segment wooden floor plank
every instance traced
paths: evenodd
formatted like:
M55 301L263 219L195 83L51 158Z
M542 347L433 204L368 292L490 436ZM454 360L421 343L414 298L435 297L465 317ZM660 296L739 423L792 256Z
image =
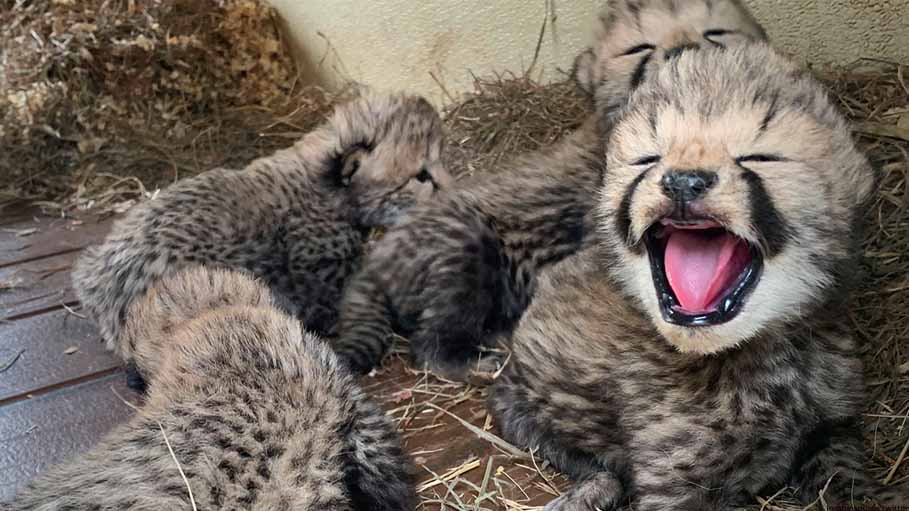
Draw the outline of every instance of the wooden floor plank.
M117 393L130 401L137 402L137 398L125 385L125 375L121 372L0 408L0 502L9 501L23 485L49 467L88 450L94 445L111 429L133 415L133 410L121 401L111 388L116 389Z
M120 361L105 349L93 324L88 320L75 316L64 309L0 324L0 368L22 353L13 365L0 374L0 404L23 397L28 394L41 392L43 388L81 379L92 374L107 372L120 365Z
M90 214L76 219L51 218L43 216L6 226L0 227L0 268L61 254L72 252L101 241L109 230L112 219L100 220Z
M30 314L36 311L43 310L65 303L70 304L76 301L70 280L70 273L73 265L80 252L73 252L36 260L27 263L0 268L0 319L8 319Z
M18 207L12 207L5 209L0 209L0 228L9 228L16 225L33 219L34 215L30 213L28 205L21 205Z

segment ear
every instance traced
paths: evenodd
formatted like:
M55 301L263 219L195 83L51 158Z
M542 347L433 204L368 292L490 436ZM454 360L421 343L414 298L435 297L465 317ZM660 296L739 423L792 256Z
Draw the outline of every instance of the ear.
M592 48L589 48L576 57L573 66L572 73L572 77L577 87L587 96L592 99L596 89L596 84L595 67L597 58Z
M355 148L372 146L378 112L388 107L386 103L382 103L378 100L372 101L368 98L359 98L335 106L334 110L330 117L295 143L291 152L298 165L323 178L331 185L341 186L342 178L352 176L357 167L352 161L348 164L349 157L353 154Z
M341 153L336 156L331 168L330 175L331 179L337 186L344 187L350 186L352 178L360 168L363 161L371 149L364 144L357 144L347 148Z

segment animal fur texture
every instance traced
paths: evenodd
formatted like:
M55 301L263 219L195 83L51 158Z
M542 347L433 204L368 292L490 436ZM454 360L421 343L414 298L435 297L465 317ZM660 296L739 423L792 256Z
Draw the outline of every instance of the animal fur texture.
M600 16L595 28L595 43L576 58L573 71L575 82L583 93L592 99L601 118L608 119L608 114L622 107L629 91L637 87L646 75L666 60L684 51L706 47L722 47L767 39L766 33L740 0L610 0Z
M453 380L482 378L496 368L501 357L483 352L502 333L510 330L531 300L538 271L577 251L594 231L593 215L605 154L604 135L611 128L613 115L640 81L667 59L685 49L731 45L765 36L743 5L733 0L609 1L595 45L578 57L574 72L578 85L596 99L596 110L572 136L491 174L482 174L462 182L450 196L414 209L407 219L388 233L344 294L336 351L358 371L369 371L388 350L392 331L410 338L413 363Z
M392 424L378 407L368 401L324 342L301 329L298 321L278 310L267 288L241 273L197 267L175 273L155 282L149 292L132 304L124 330L136 338L136 360L150 381L146 401L133 419L113 431L92 451L46 472L23 489L8 509L25 511L192 509L189 488L197 509L304 510L413 510L415 503L411 464L402 451Z
M489 331L499 331L510 326L527 305L537 269L560 259L576 250L595 227L590 211L602 170L597 156L599 144L593 122L553 147L526 158L512 168L485 180L474 182L431 204L417 207L399 226L390 230L369 254L362 270L353 277L343 297L335 350L357 370L366 372L379 362L389 347L391 332L396 331L410 339L413 362L449 379L462 380L494 369L496 356L477 358Z
M722 510L750 504L789 485L806 501L815 501L823 489L826 504L847 506L870 497L888 505L907 502L894 488L885 489L862 470L864 454L859 426L866 396L858 347L843 314L849 269L856 263L863 216L877 177L853 143L849 127L818 82L763 44L686 52L643 80L611 134L604 182L598 203L600 244L570 257L541 275L536 297L513 334L512 359L492 389L489 405L506 440L531 449L577 481L571 490L548 505L547 510L609 510L631 501L634 510ZM687 309L682 300L691 283L665 282L665 275L696 270L673 266L673 251L688 251L679 238L702 247L719 239L734 242L746 266L722 297L702 310Z
M435 109L422 98L407 95L369 96L338 106L329 120L291 147L254 161L243 171L217 169L177 182L117 221L102 245L88 249L78 262L74 272L74 287L88 315L97 322L108 346L129 362L137 348L119 337L127 310L155 281L188 264L201 264L245 270L263 279L277 295L283 307L302 320L306 329L322 335L334 329L342 286L358 266L366 239L371 228L391 225L413 205L450 186L452 180L440 161L443 139L442 123Z

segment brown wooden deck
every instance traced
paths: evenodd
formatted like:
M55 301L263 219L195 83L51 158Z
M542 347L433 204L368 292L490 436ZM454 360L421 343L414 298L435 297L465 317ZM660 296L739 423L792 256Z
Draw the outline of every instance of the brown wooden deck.
M50 466L87 450L112 428L130 417L133 411L120 397L138 404L139 398L125 386L125 376L118 359L105 351L94 326L79 314L79 305L69 285L70 269L81 249L102 239L111 222L85 213L74 218L51 218L21 207L13 212L0 212L0 502L9 501L26 482ZM422 508L438 509L440 501L456 509L517 509L544 504L554 494L552 476L539 473L533 460L508 456L442 409L482 429L490 428L479 389L444 383L408 370L399 359L375 376L363 378L363 387L384 404L394 418L421 472Z

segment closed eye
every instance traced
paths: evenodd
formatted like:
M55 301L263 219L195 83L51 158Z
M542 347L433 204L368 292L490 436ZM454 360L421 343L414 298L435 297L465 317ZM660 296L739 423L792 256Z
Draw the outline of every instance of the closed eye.
M741 156L735 159L737 164L740 164L748 162L759 162L763 163L770 162L779 162L786 161L786 158L778 155L770 154L748 154L750 155Z
M643 157L631 163L632 166L642 166L654 164L660 161L661 157L657 155L652 155L650 156Z
M620 54L619 56L627 56L637 54L646 51L652 51L656 49L654 45L644 43L646 44L641 44L633 47Z
M714 38L729 35L736 32L732 30L720 29L711 29L703 32L702 36L708 41L716 46L725 47L725 45L718 41L714 40Z

